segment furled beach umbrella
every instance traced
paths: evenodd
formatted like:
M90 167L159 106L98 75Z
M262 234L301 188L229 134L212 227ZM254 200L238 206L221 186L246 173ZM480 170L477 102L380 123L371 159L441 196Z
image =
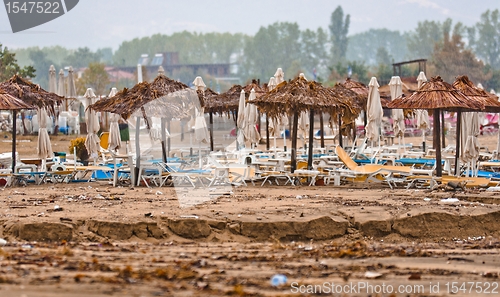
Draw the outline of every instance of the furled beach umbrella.
M60 96L63 97L67 96L66 95L65 81L64 74L64 70L62 69L60 69L58 77L58 85L56 93Z
M274 149L276 153L277 146L276 141L277 137L280 137L280 121L278 118L274 118L270 120L272 121L267 121L269 122L267 134L268 137L270 133L272 136L273 134L274 145ZM271 77L268 83L268 91L272 91L276 86L277 85L275 77ZM266 113L266 118L267 120L270 118L269 117ZM268 138L269 141L269 136Z
M377 140L380 146L380 131L383 114L383 112L380 99L380 95L378 89L379 85L376 78L372 77L369 84L369 91L367 103L367 124L365 128L366 132L366 138L372 142L372 147L374 141Z
M204 115L204 109L205 108L201 107L196 110L195 124L194 127L195 139L199 145L199 151L200 169L202 166L202 161L201 143L207 143L211 140L209 132L207 128L206 121ZM198 75L193 82L195 86L197 91L203 92L205 90L206 86L202 78Z
M99 152L100 143L99 145L100 140L97 133L100 129L99 121L97 116L97 112L87 107L96 102L97 97L91 88L88 88L84 96L86 103L85 119L87 128L87 135L85 141L85 146L89 154L94 160L94 166Z
M461 147L460 152L461 160L469 165L469 169L474 169L471 171L475 172L476 164L479 157L479 144L478 137L480 133L480 121L479 117L478 112L467 112L462 115L462 125L460 134L460 143ZM475 175L468 169L467 176L471 173L471 176ZM457 155L459 152L457 147L457 149Z
M440 133L440 120L439 115L441 110L456 111L476 111L484 109L484 104L476 100L471 100L451 85L443 81L440 76L432 78L409 97L402 96L392 101L388 104L388 108L419 109L430 109L434 110L434 142L436 145L436 170L438 178L442 176L441 152Z
M404 141L405 124L404 114L402 109L392 109L393 129L395 136L399 138L399 145L401 145L401 137ZM393 76L389 83L391 94L391 101L398 97L402 94L402 82L399 76Z
M251 89L249 97L248 102L245 106L245 119L244 130L245 140L247 140L252 144L250 146L257 145L261 138L260 134L257 128L258 122L259 122L257 108L255 105L251 104L253 100L255 100L256 96L255 89Z
M110 118L109 139L109 144L108 149L112 151L115 151L119 149L121 145L121 137L119 125L119 121L121 117L119 114L114 113L110 113ZM118 92L116 88L114 87L113 87L108 96L108 98L114 97Z
M240 147L244 147L245 142L244 131L246 122L245 119L245 91L241 90L238 110L237 117L237 148L239 151Z
M8 110L12 111L13 124L12 131L12 172L16 171L15 170L16 162L16 120L17 116L16 115L18 110L25 109L34 109L34 107L15 97L11 95L4 90L0 88L0 110Z
M49 89L48 91L52 93L57 93L57 85L56 70L54 66L55 65L51 65L49 69Z
M426 134L426 129L430 128L430 125L428 111L425 109L419 109L415 111L416 123L418 130L419 128L422 132L422 146L424 153L426 150L426 139L425 132ZM416 88L420 89L422 85L426 82L427 82L427 79L424 72L421 71L418 76L417 79L418 87Z
M284 73L282 69L283 68L277 68L277 70L274 75L274 77L276 81L276 85L278 85L283 82L284 82Z
M68 75L68 85L67 89L66 98L67 99L65 104L66 110L69 110L70 102L69 104L68 99L70 100L71 104L74 102L78 102L78 101L74 99L77 99L77 95L75 82L74 71L72 66L69 66ZM74 110L76 107L71 106Z
M38 135L38 140L37 153L38 157L42 159L42 170L45 171L46 158L52 157L53 153L50 138L47 129L48 115L44 108L40 108L37 113L39 126Z

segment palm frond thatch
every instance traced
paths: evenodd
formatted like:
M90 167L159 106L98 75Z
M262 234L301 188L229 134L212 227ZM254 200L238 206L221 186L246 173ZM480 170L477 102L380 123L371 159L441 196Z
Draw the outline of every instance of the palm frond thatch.
M1 89L0 90L0 110L11 110L30 109L34 109L35 107L31 105L29 105L23 101L14 97L5 91Z
M341 113L342 103L337 101L333 92L327 88L323 87L321 84L314 81L308 81L304 78L298 77L289 82L281 82L276 88L260 97L252 101L261 111L267 113L270 118L277 118L282 115L290 115L311 109L323 112L328 112L332 114Z
M388 108L409 109L441 109L451 111L479 111L484 109L484 104L476 100L472 100L463 94L448 83L443 81L441 77L437 76L432 78L419 89L411 95L407 97L403 95L390 102L387 106Z
M345 82L343 84L346 88L353 91L359 95L359 100L358 105L362 107L364 111L365 110L366 110L369 91L369 87L360 82L354 81L350 78L347 78Z
M474 100L481 102L485 106L484 111L489 112L500 112L500 103L497 96L493 94L487 92L477 87L471 82L467 76L463 75L464 76L458 76L453 83L453 87L459 90L462 94L466 95L469 99Z
M0 88L12 96L19 99L28 105L46 109L49 114L54 115L55 113L55 106L61 104L64 98L54 93L51 93L43 89L39 86L17 75L14 75L8 80L4 82L0 83Z
M206 113L210 113L222 115L225 114L230 115L230 113L238 110L238 105L239 101L228 96L222 96L209 88L207 88L204 92L198 91L198 96L203 98L204 102L204 110Z
M162 117L169 119L176 118L184 119L190 117L183 106L177 102L166 100L157 100L169 94L165 95L165 89L159 91L152 88L152 85L147 82L140 82L130 89L125 88L117 93L116 95L110 98L100 100L88 107L96 111L110 112L120 114L124 119L128 119L134 113L144 108L145 105L155 100L155 108L149 112L141 112L145 113L147 117L155 116Z
M338 114L342 116L342 123L347 125L355 121L362 109L362 107L360 104L362 96L355 92L347 88L343 84L337 83L331 88L329 88L338 105L341 107ZM332 113L332 117L338 118L338 116Z

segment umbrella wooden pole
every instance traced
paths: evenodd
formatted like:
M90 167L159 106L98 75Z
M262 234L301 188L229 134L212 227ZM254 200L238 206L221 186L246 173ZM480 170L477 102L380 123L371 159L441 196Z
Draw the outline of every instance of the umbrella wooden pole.
M171 138L170 140L171 135L169 135L168 139L167 140L167 157L169 156L171 148ZM167 123L167 130L169 134L171 133L171 123L170 119Z
M268 150L269 152L270 148L269 131L269 120L267 112L266 114L266 150Z
M445 126L444 111L441 111L441 125L442 141L442 148L446 147L445 138Z
M321 112L320 115L320 130L321 144L321 148L323 148L325 147L324 138L324 125L323 112Z
M293 116L292 135L291 139L292 143L291 154L291 174L292 172L293 174L296 169L296 157L297 149L296 151L297 145L297 136L298 126L298 122L299 112L295 111Z
M137 182L138 173L140 166L140 122L141 118L140 117L136 117L136 129L135 136L136 156L136 163L134 168L133 164L129 164L131 171L133 167L133 172L134 172L132 180L132 185L135 185Z
M341 129L342 123L342 119L340 115L338 115L338 129L339 145L341 147L343 147L343 143Z
M166 144L166 140L165 123L166 119L165 118L161 118L161 137L162 155L162 159L163 163L167 163L167 159Z
M442 175L441 152L441 144L440 139L441 133L440 128L440 109L435 109L433 118L434 124L434 137L435 141L436 159L436 173L437 177L441 177Z
M261 115L259 110L257 110L257 115L258 119L257 124L257 130L260 136L261 134L262 136L261 132Z
M313 154L314 126L314 110L310 108L309 130L309 138L308 157L308 170L312 170L313 168Z
M210 128L209 133L210 131L210 151L213 152L214 150L213 130L213 114L211 111L209 114L209 122Z
M458 111L457 113L457 117L456 136L456 140L455 159L455 175L458 176L460 175L460 171L459 158L458 158L460 150L460 136L461 124L462 112Z
M15 173L16 159L16 143L17 117L17 111L15 110L12 111L13 116L12 133L13 133L12 138L12 173Z

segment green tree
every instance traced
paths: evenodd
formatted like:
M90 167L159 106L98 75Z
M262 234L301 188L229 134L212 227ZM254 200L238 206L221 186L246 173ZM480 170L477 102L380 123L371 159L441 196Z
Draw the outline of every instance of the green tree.
M48 59L46 54L41 50L33 50L29 52L29 57L32 62L32 65L34 68L39 70L39 75L33 79L33 82L38 84L47 91L48 89L48 82L49 76L48 72L50 67L50 65L54 65L57 69L58 67L54 62Z
M461 23L457 23L454 27L452 32L451 27L451 20L447 20L443 26L443 41L436 44L431 59L431 63L435 70L436 74L441 76L446 82L453 82L456 76L461 75L466 75L474 82L484 82L491 78L491 73L485 73L485 66L482 61L478 60L471 49L466 49L465 44L462 40L462 34L465 29Z
M316 30L318 31L314 31L307 29L301 32L301 58L302 66L307 73L312 73L315 69L317 76L321 77L325 75L327 70L326 66L328 63L328 56L326 47L327 43L328 37L325 31L321 28Z
M476 54L494 69L500 69L500 23L499 10L497 9L493 11L488 10L481 15L481 21L476 24L475 30L471 32L473 37L469 37L473 44L472 45L475 50ZM476 40L475 36L475 31L478 35Z
M384 47L379 47L377 50L376 58L378 66L377 67L376 76L377 78L381 83L389 81L393 74L393 71L391 66L392 62L391 63L392 58Z
M36 70L31 66L26 66L22 68L18 65L15 57L15 53L9 51L7 47L2 48L2 44L0 44L0 81L3 81L7 80L15 74L17 74L25 78L31 78L35 77Z
M245 78L259 78L263 81L267 81L275 72L278 67L281 67L285 73L285 78L288 79L296 75L297 67L301 60L301 44L300 40L301 34L297 23L275 23L266 27L261 27L252 40L247 43L245 47L245 58L242 69L242 76Z
M346 56L347 60L363 61L368 65L377 65L377 50L380 48L384 48L391 57L396 61L402 61L407 58L407 53L406 34L402 34L398 31L391 31L387 29L371 29L367 31L349 36L348 50Z
M347 14L344 19L344 13L342 7L338 6L332 14L330 20L330 26L329 24L331 43L332 41L331 53L331 57L333 62L341 61L345 60L348 44L348 40L347 36L349 28L350 22L350 16L351 15Z
M370 79L369 74L369 69L367 65L363 62L355 61L347 61L345 62L337 62L334 66L330 68L330 74L328 78L327 85L333 85L338 82L343 82L349 75L349 67L351 71L351 77L353 80L361 82L368 85Z
M101 62L100 61L101 58L99 54L94 53L87 47L83 48L79 48L71 54L67 56L64 60L64 66L73 66L73 68L80 68L85 67L91 63L97 62Z
M423 59L427 58L431 56L434 49L436 43L442 41L443 37L443 26L440 22L430 21L426 21L422 22L419 22L417 27L414 32L410 32L407 38L408 56L409 59Z
M101 63L90 63L87 69L85 69L81 78L76 80L77 94L83 94L87 88L92 88L97 96L102 95L108 95L108 87L110 83L108 74L105 69L105 65Z

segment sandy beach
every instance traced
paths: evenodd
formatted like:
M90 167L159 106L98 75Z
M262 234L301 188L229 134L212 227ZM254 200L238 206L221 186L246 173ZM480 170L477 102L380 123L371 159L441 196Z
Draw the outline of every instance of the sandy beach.
M500 209L498 192L479 189L452 191L443 187L435 190L398 188L392 191L386 184L349 183L338 186L261 186L233 187L230 192L217 195L203 203L190 206L180 200L196 196L188 189L133 187L111 187L108 181L30 185L24 187L8 187L1 190L0 238L6 240L0 244L0 296L314 296L318 295L349 296L477 296L487 292L499 294ZM53 137L53 151L64 151L70 141L67 136ZM480 142L492 151L496 146L496 135L480 138ZM28 155L33 142L19 142L18 147L22 156ZM270 282L274 275L286 275L286 283L275 286ZM8 142L2 142L1 152L10 151Z

